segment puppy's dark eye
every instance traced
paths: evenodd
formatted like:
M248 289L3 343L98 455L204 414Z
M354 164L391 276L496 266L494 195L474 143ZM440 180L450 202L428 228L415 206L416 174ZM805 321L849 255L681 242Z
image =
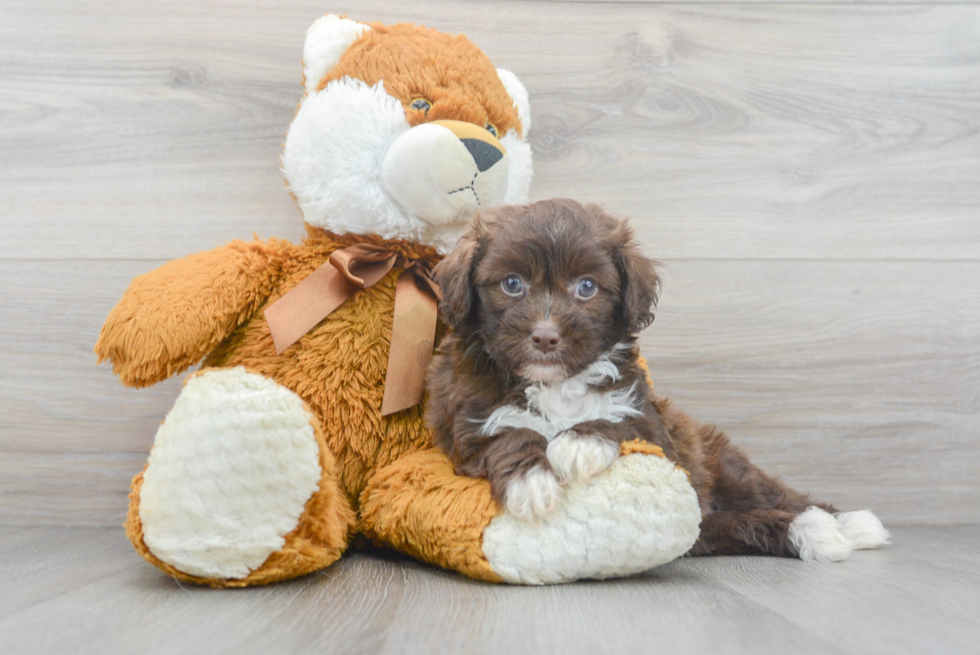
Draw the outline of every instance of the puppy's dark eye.
M413 100L410 106L414 109L426 112L426 114L431 107L431 102L423 98L418 98Z
M581 278L576 287L575 292L576 297L582 299L588 299L594 296L598 289L597 283L591 277Z
M502 281L501 286L502 290L508 295L514 297L518 297L522 295L524 291L524 284L522 279L516 275L509 275Z
M491 133L494 137L499 137L498 131L496 127L490 123L485 124L485 129Z

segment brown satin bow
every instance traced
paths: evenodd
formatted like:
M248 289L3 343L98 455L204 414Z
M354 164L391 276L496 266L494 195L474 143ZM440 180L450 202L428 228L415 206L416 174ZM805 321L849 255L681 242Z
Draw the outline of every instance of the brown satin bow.
M381 415L385 416L416 405L421 401L425 384L425 372L432 356L437 319L437 300L440 290L431 277L431 269L426 261L409 259L394 251L368 243L359 243L331 253L329 260L266 309L265 316L279 355L359 290L371 288L396 266L403 269L396 283L393 324Z

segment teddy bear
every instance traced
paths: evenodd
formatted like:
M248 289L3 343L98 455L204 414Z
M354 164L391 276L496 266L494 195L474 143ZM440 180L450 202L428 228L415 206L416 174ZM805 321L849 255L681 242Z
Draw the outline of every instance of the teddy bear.
M134 279L103 325L95 350L126 386L146 387L202 363L188 378L158 431L144 470L133 479L125 529L137 552L176 579L224 588L264 584L319 570L338 560L357 536L480 580L535 584L627 575L670 561L686 552L697 538L700 510L686 475L649 444L629 443L609 469L587 484L569 487L561 507L546 521L528 522L504 512L492 498L487 481L457 476L445 454L434 448L424 420L422 379L438 332L431 269L452 247L476 212L495 205L527 202L532 170L529 95L513 72L497 68L469 39L410 24L382 25L327 14L308 28L303 51L303 95L283 147L282 170L307 226L304 241L238 241L168 263Z

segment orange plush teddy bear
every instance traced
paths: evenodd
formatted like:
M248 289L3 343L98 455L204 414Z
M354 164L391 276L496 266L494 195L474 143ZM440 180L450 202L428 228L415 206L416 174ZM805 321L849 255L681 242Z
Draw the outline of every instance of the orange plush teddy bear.
M583 486L569 488L559 510L547 522L529 523L500 510L485 481L456 476L446 456L432 448L421 405L423 372L436 332L434 289L428 278L431 267L449 251L476 211L499 204L526 202L531 175L529 98L515 75L495 67L470 40L411 25L368 25L328 14L309 27L304 50L305 94L286 139L282 168L307 222L307 238L300 244L279 240L234 243L172 262L135 279L103 327L96 350L127 386L147 387L204 360L201 369L189 377L157 435L145 469L133 480L126 530L137 551L175 578L215 586L245 586L285 579L326 567L341 557L356 532L424 560L485 580L538 584L630 574L681 556L695 541L700 517L694 492L683 473L649 446L629 445L609 470Z

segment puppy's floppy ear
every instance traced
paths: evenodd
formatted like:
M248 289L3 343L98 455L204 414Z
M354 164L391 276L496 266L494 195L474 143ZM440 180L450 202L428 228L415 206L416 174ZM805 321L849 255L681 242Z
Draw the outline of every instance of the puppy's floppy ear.
M478 217L469 229L458 241L453 251L434 268L433 276L441 291L441 298L439 302L439 311L444 321L455 329L461 328L466 324L474 309L474 282L475 270L481 256L487 233L484 223Z
M662 281L656 271L656 262L644 256L634 238L631 227L625 221L620 223L614 228L611 240L613 256L620 278L621 316L630 334L637 334L651 324L654 319L654 313L662 286Z

